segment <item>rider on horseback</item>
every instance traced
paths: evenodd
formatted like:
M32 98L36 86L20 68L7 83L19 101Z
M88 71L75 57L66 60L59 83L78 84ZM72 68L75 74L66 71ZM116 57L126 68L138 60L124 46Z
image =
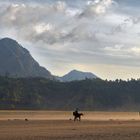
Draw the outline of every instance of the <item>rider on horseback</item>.
M81 119L81 115L82 117L83 113L79 113L78 110L78 109L77 107L76 109L73 113L74 119L74 121L79 120L80 122Z
M76 109L73 113L73 115L77 115L78 113L78 108L76 108Z

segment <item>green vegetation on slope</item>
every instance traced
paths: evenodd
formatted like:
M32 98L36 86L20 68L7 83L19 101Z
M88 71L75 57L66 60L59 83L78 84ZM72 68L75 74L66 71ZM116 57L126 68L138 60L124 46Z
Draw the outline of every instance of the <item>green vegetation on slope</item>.
M48 109L65 110L69 110L73 109L77 107L83 110L129 110L127 111L134 110L139 110L140 106L140 80L136 80L124 81L120 80L112 81L107 81L96 79L91 80L87 79L82 81L77 81L62 83L64 82L52 81L47 79L41 78L16 78L0 77L0 109Z

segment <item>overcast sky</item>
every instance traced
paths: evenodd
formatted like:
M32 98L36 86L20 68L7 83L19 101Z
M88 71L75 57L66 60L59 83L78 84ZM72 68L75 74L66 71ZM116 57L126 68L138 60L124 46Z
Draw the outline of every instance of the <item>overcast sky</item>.
M140 78L140 7L140 0L60 0L62 1L54 0L0 0L0 38L6 37L10 37L17 40L24 47L28 49L32 55L41 65L46 67L53 74L61 76L73 69L92 72L100 77L104 79L114 79L118 78L127 79L132 77L135 78Z

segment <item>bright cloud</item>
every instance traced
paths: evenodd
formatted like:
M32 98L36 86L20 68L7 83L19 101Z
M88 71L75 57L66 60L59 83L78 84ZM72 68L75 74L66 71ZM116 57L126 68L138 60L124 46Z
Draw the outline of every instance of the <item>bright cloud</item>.
M50 31L54 28L52 24L48 23L47 24L43 23L42 23L35 25L34 28L37 34L41 34L45 32Z

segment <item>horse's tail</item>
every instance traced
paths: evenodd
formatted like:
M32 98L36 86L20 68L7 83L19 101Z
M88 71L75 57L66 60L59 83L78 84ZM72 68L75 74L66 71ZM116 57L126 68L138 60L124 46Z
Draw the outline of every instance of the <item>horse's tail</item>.
M76 112L73 112L74 117L76 114Z

